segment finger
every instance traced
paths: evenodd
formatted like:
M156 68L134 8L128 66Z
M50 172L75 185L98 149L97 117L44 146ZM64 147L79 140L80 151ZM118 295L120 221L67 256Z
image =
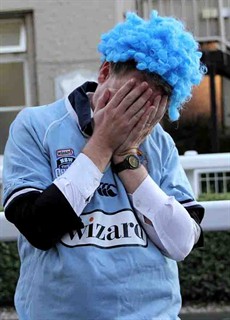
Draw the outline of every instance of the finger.
M148 88L148 89L144 91L136 101L128 108L126 112L126 116L129 118L136 114L137 112L145 106L146 108L146 104L150 105L150 102L148 102L153 92L151 88Z
M109 108L116 108L120 104L133 88L135 84L136 84L135 79L131 79L123 85L114 95L110 101L109 104Z
M117 109L117 112L121 113L119 114L124 114L128 108L132 106L137 99L148 89L148 83L146 82L144 82L142 83L131 90L124 98L119 105Z
M146 124L148 120L153 108L148 106L145 110L146 111L141 110L142 114L131 131L128 138L126 142L130 145L139 145L145 138L148 135L149 131L146 131Z
M139 140L142 140L147 135L146 132L146 124L152 111L152 108L147 108L144 113L134 127L132 133L132 137L134 140L139 138Z
M166 95L164 95L161 100L160 104L162 108L166 109L168 104L168 96Z
M167 96L162 96L164 97L158 96L157 96L154 101L154 106L155 112L152 112L152 113L148 122L149 125L150 123L150 126L153 126L161 120L164 115L166 109L168 98Z
M152 107L151 105L152 111L147 122L147 126L149 127L153 126L155 121L156 115L158 111L158 109L154 104Z
M96 105L95 111L98 110L99 110L105 107L105 106L108 102L110 97L110 91L107 89L105 89L105 90L101 96L98 100L97 107Z
M165 113L167 105L168 98L167 96L163 96L160 101L159 105L158 106L157 112L155 116L155 119L158 123L161 120Z
M150 106L150 102L148 101L144 107L143 107L135 114L130 118L129 123L130 127L132 128L137 125L137 124L149 108Z
M152 125L153 125L154 120L156 115L157 114L159 105L161 100L161 96L159 95L155 97L153 104L151 107L152 107L152 111L149 118L147 122L147 126L150 127Z
M146 135L144 131L147 119L148 119L150 112L151 114L151 109L147 108L143 111L142 109L141 111L142 115L141 115L136 123L131 130L129 134L127 139L126 139L125 143L127 146L134 145L139 145L140 143Z

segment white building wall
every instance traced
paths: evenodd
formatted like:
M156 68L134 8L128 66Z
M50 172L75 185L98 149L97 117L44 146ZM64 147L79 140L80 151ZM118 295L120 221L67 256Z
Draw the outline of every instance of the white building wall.
M101 33L108 31L118 20L122 19L123 11L134 7L134 0L50 0L46 1L30 0L1 0L1 12L29 11L33 11L34 25L35 57L38 104L43 104L51 102L55 99L55 78L66 73L74 71L79 68L96 72L99 66L100 60L97 48Z

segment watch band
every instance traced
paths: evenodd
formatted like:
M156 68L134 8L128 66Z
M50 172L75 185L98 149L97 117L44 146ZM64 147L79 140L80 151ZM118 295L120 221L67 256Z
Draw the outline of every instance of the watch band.
M139 168L141 163L139 158L138 155L130 154L131 155L127 155L123 161L117 164L113 164L112 162L112 168L115 173L118 173L127 169L134 170Z

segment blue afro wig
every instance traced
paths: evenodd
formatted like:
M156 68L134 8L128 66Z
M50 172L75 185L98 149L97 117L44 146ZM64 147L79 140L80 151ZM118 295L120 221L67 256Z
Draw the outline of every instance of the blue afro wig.
M98 47L99 52L102 54L102 61L115 62L124 62L130 60L135 60L137 70L145 71L158 74L173 88L169 104L169 117L171 121L177 121L180 115L179 111L184 103L190 99L193 85L198 85L201 81L203 76L206 71L206 67L200 64L200 59L202 54L198 49L198 44L195 40L192 34L185 30L183 23L171 17L162 17L158 15L157 11L152 11L149 21L145 21L134 13L127 13L125 22L117 24L113 29L101 36L101 41Z

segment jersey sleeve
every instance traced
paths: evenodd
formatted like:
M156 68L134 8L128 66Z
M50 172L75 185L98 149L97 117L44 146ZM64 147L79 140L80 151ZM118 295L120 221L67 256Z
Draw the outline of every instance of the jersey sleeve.
M194 202L194 195L190 184L188 180L184 170L180 162L179 155L177 149L174 144L168 156L163 163L162 176L160 187L167 195L175 197L177 201L182 202L188 201Z
M176 200L182 204L190 214L197 223L200 224L203 218L204 214L204 208L197 202L195 198L190 184L183 168L180 162L180 160L176 146L174 145L171 150L163 165L163 171L160 188L169 196L174 196Z
M30 107L22 110L11 125L9 135L4 154L3 175L3 204L6 205L7 201L16 193L19 195L26 192L26 188L28 191L37 190L43 190L49 186L52 182L52 176L49 163L49 158L42 144L42 133L38 123L36 126L31 123L30 116L31 112Z

